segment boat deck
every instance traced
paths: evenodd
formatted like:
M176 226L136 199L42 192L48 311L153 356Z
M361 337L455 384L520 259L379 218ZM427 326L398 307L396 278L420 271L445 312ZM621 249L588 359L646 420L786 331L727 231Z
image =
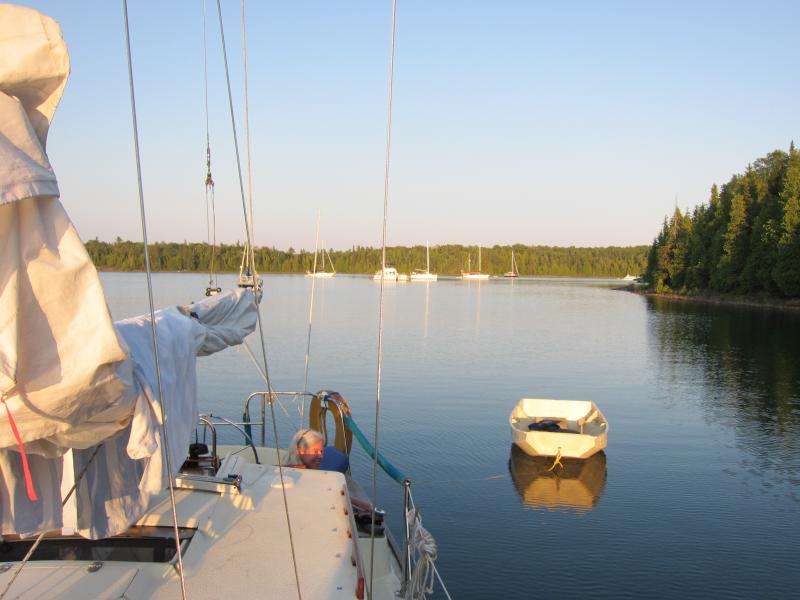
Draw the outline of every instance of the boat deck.
M298 597L285 509L278 468L271 464L254 464L252 450L245 448L225 459L215 478L178 479L176 503L179 526L196 530L184 548L183 562L188 597L196 600L226 598L264 598L289 599ZM307 599L355 599L359 577L365 574L368 585L369 539L358 540L346 478L339 472L285 468L283 472L302 598ZM144 557L140 563L138 559L97 562L94 570L90 561L31 561L14 584L15 597L26 598L180 598L180 585L176 569L171 562L156 562ZM400 581L386 538L376 539L375 598L393 598ZM167 492L152 499L149 511L135 524L140 527L172 527L172 515ZM0 574L0 589L14 572L14 562L12 568ZM240 475L242 484L220 483L229 475ZM274 456L274 450L259 448L259 457ZM358 560L359 550L366 553Z

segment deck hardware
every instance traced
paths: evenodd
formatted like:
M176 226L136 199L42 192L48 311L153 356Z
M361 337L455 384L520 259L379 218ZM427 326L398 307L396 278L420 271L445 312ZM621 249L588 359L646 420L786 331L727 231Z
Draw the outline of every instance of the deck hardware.
M2 563L4 564L0 564L0 574L4 573L11 569L12 565L11 563Z
M103 562L101 561L93 561L87 568L87 572L92 573L94 573L100 570L103 566Z

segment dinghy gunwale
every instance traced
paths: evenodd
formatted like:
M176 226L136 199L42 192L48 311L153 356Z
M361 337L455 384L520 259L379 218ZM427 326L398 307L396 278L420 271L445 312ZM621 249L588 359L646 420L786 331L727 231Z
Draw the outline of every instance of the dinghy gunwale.
M592 400L562 400L538 398L522 398L513 408L509 417L509 423L513 443L530 456L555 456L559 454L563 457L582 459L586 459L607 447L609 424L602 412ZM529 430L527 426L531 422L551 419L583 429L578 431L571 429L559 432ZM588 424L592 425L590 432L585 430ZM538 410L543 414L530 414Z

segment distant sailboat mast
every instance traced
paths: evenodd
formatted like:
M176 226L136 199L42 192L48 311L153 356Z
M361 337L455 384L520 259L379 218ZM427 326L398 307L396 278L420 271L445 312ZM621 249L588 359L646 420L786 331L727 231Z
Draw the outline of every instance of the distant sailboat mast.
M430 241L426 240L426 272L430 274L430 266L429 247L429 242Z

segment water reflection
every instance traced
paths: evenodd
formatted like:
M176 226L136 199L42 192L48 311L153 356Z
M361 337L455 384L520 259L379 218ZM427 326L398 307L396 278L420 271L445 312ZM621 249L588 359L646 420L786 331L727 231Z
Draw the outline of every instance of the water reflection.
M553 462L553 458L529 456L516 446L512 444L509 462L509 468L514 485L523 503L528 507L553 509L566 508L574 508L582 511L591 510L598 503L606 483L606 455L602 451L585 460L562 459L564 469L558 467L553 471L548 471Z
M708 422L734 429L737 445L753 457L740 463L747 471L766 469L778 480L792 487L800 476L800 314L788 311L716 306L648 298L648 307L660 378L678 391L698 382L702 383L701 392L696 395Z

